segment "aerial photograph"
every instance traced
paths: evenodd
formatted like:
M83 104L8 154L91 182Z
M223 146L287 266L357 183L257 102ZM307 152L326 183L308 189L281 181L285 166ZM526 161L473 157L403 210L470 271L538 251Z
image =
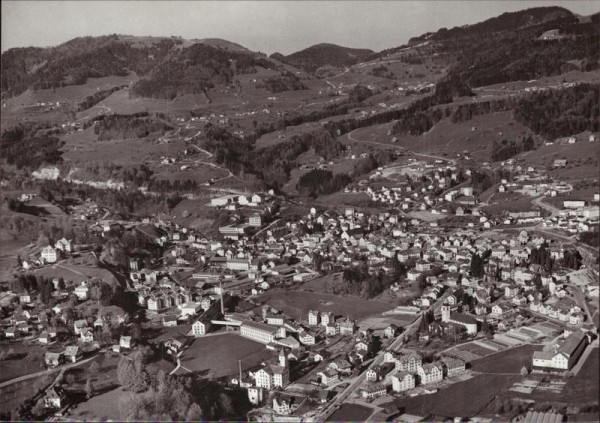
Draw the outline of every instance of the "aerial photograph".
M529 423L600 422L599 310L600 278L600 0L455 1L1 1L0 282L0 421L87 422L192 421L247 422L508 422Z

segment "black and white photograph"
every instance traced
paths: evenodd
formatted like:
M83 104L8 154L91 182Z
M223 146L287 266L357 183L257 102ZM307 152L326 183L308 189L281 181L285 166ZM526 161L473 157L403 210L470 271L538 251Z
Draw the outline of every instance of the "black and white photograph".
M600 0L242 1L1 0L0 213L0 422L195 422L600 423L599 309L600 273Z

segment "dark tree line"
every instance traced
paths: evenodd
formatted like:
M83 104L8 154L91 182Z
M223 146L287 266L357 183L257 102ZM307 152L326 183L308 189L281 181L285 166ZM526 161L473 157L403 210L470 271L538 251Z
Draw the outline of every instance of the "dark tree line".
M99 91L93 94L86 97L82 102L78 103L77 108L77 113L88 109L92 107L105 99L115 92L127 87L125 85L123 86L119 86L104 90Z

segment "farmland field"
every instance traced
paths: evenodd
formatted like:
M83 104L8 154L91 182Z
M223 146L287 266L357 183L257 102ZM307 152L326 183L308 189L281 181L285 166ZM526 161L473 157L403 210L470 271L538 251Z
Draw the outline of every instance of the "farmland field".
M213 377L218 378L224 376L237 374L238 370L238 360L242 360L242 368L247 369L252 367L259 363L272 357L274 353L266 349L264 345L249 339L241 337L239 334L228 333L204 337L196 338L191 346L181 355L181 366L193 372L201 372Z
M355 404L351 404L345 403L337 410L331 415L326 419L329 421L336 421L340 422L345 421L364 421L373 413L373 409L361 405Z
M385 311L392 309L392 305L380 301L363 299L359 297L345 296L341 296L330 294L306 292L296 290L290 291L279 289L273 289L262 295L257 297L257 300L272 306L293 318L301 317L304 321L309 310L314 309L323 312L331 311L335 314L354 319L358 319L374 315L378 315Z

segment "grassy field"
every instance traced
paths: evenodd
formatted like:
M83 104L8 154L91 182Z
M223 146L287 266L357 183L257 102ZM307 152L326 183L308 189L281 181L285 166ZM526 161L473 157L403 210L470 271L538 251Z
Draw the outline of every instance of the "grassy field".
M69 410L66 417L73 419L87 421L120 421L119 401L124 393L121 387L93 397L87 401L79 404Z
M472 362L472 370L477 372L494 374L495 373L506 373L519 374L523 366L530 368L533 352L542 350L542 346L536 345L523 345L518 347L503 351Z
M251 368L257 364L274 356L272 351L267 350L263 344L256 342L233 333L227 333L218 335L195 339L193 343L181 356L181 366L182 366L194 372L198 372L216 378L231 375L236 375L238 372L238 360L242 360L242 368L245 369Z
M357 404L353 404L345 403L331 415L325 420L330 421L347 422L354 421L364 421L373 413L373 409Z
M359 297L343 296L339 296L330 294L306 292L297 290L288 291L280 289L272 289L256 299L282 311L291 317L296 319L301 316L303 320L307 320L307 314L310 309L317 310L324 312L333 312L334 314L357 319L380 314L385 311L392 309L393 305L379 301L363 299Z
M14 354L14 358L7 360L0 361L0 382L7 381L25 375L38 372L45 370L45 366L43 366L44 355L46 350L37 343L13 342L0 344L0 351L5 352L11 350Z
M359 129L352 133L352 140L345 136L340 139L344 142L352 146L353 150L362 144L363 148L376 149L402 147L423 153L453 156L456 152L469 151L476 160L490 160L492 144L494 140L499 142L503 139L517 139L530 133L529 129L513 119L511 111L476 116L467 122L453 123L448 119L444 119L438 123L430 130L420 136L400 135L397 143L390 142L394 135L388 135L391 124L387 123ZM383 145L369 143L379 143Z
M456 383L433 394L399 399L395 403L397 407L407 413L419 415L435 414L441 416L451 416L470 417L479 414L496 395L511 386L521 376L503 375L495 375L480 375L465 381Z

